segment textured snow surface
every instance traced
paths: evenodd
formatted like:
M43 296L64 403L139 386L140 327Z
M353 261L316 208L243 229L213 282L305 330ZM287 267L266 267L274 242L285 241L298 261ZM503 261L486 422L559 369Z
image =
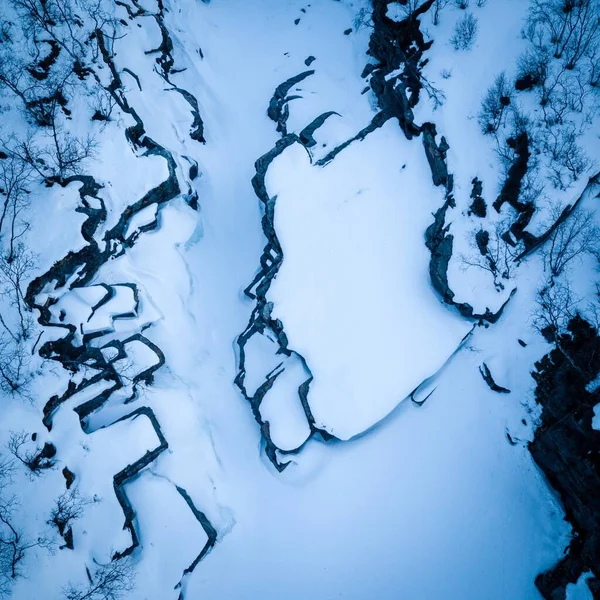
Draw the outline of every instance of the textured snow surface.
M291 145L270 167L266 182L269 195L276 196L275 225L284 255L284 264L268 296L275 304L274 316L283 320L291 346L304 356L315 378L310 390L309 402L316 424L341 439L348 439L366 430L385 416L426 378L436 373L472 327L436 299L428 279L429 254L423 243L425 229L441 200L432 184L421 145L405 141L395 122L391 122L343 151L336 159L324 167L313 167L301 144Z
M126 486L141 544L133 555L138 575L128 600L177 600L180 590L174 589L208 538L176 487L184 488L218 533L217 544L180 588L186 600L303 600L315 596L327 600L539 600L534 577L559 560L570 535L559 504L526 450L535 422L530 371L549 347L530 329L530 311L542 266L535 258L524 266L518 292L497 325L478 328L460 345L474 325L440 302L430 285L424 233L444 198L433 186L420 139L406 141L395 120L349 146L323 168L314 162L365 127L376 113L372 94L361 95L370 29L355 27L355 16L368 1L301 0L165 0L165 23L173 40L174 82L196 96L205 126L205 146L189 138L190 107L157 76L154 50L162 41L153 18L136 19L128 36L116 42L118 67L135 71L144 91L126 74L127 97L143 119L150 137L173 152L182 194L165 205L144 210L128 225L127 238L157 220L157 228L139 234L136 244L103 265L86 289L44 291L42 297L58 299L51 308L53 321L77 324L78 333L106 332L93 346L141 332L165 354L165 364L131 402L132 378L159 361L152 349L136 340L128 343L128 359L114 361L126 384L82 424L73 409L109 388L111 382L99 381L59 407L50 432L41 426L42 408L50 395L63 393L71 375L56 365L45 366L36 384L34 404L11 401L0 406L3 431L26 429L57 445L59 466L27 488L24 474L16 484L28 492L28 513L19 519L35 536L46 524L53 499L64 490L63 466L73 470L81 493L93 501L73 528L75 549L33 555L29 577L15 582L14 599L58 598L68 581L85 581L85 566L103 562L132 543L114 489L112 476L157 447L160 441L147 416L115 422L142 405L153 409L169 447ZM308 152L295 142L272 163L265 180L269 195L276 196L275 225L285 259L267 295L296 355L283 357L274 339L255 335L247 345L246 389L252 396L270 373L280 373L257 410L276 445L292 463L278 474L265 456L263 439L249 404L232 384L240 361L235 340L246 327L255 304L242 293L255 276L264 244L261 206L251 184L256 160L271 150L280 137L265 112L277 85L308 68L303 61L312 54L315 73L293 89L287 130L297 134L323 111L338 111L314 134L318 144ZM167 177L166 160L135 154L122 133L127 119L109 124L92 174L107 185L98 193L107 203L108 219L95 237L114 225L125 208ZM450 138L450 163L462 161L459 188L467 196L469 179L489 167L490 149L474 148L460 135L489 82L497 47L489 39L472 80L458 70L453 85L475 99L461 111L461 97L449 95L449 109L429 115ZM76 185L42 191L49 207L43 218L54 227L39 228L40 273L83 243ZM503 298L485 281L461 276L457 298L495 309ZM314 377L307 400L317 425L339 438L326 442L315 439L297 391L310 374ZM518 0L490 0L486 28L505 10L507 29L519 21ZM493 394L478 373L483 361L511 394ZM406 397L425 380L417 399L432 394L421 407ZM92 314L92 308L105 297L104 283L116 293ZM185 202L188 192L198 192L199 212ZM41 342L60 337L65 331L46 328ZM448 34L459 10L439 26ZM201 174L191 182L187 174L195 161ZM517 37L497 26L501 41ZM110 347L101 351L109 361L118 355ZM136 308L133 291L123 283L136 284L139 304Z

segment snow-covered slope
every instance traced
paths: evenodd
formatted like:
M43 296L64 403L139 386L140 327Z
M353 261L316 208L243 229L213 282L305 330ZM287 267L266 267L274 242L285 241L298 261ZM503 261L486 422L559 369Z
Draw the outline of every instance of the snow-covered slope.
M544 143L536 138L542 115L531 90L510 95L530 125L524 151L517 116L501 118L495 138L483 134L477 117L482 98L502 69L515 76L519 56L529 48L521 33L530 3L513 0L461 3L365 0L135 0L114 2L99 3L109 16L101 26L85 1L77 5L82 29L91 26L89 73L69 99L72 116L58 112L62 128L96 136L96 154L73 173L50 176L42 162L31 176L31 202L17 215L27 226L21 236L37 256L21 295L38 322L27 342L27 394L4 392L0 410L0 443L4 447L22 435L11 480L0 477L0 499L17 493L20 509L2 513L31 542L15 576L0 580L0 593L17 599L50 598L213 599L287 598L526 600L541 598L535 577L557 565L571 539L561 500L532 459L528 446L547 417L531 373L556 340L539 334L538 291L560 290L567 271L581 309L592 321L596 259L582 251L548 284L552 260L542 249L560 228L549 217L594 211L600 192L591 164L563 189L552 187ZM18 99L4 90L3 161L32 128ZM559 589L573 599L590 597L585 574L593 568L585 551ZM477 36L468 52L454 49L450 38L466 14L478 19ZM57 497L77 490L79 510L61 530L51 516ZM85 100L100 90L113 106L108 120L91 120ZM590 157L599 156L596 115L591 110L584 146ZM6 19L26 19L22 4L10 0ZM526 205L538 183L543 189L533 215ZM60 37L60 19L47 23L43 35ZM473 214L474 196L485 198L486 217ZM46 468L29 468L47 443ZM18 318L7 292L1 313ZM5 253L14 237L2 230Z

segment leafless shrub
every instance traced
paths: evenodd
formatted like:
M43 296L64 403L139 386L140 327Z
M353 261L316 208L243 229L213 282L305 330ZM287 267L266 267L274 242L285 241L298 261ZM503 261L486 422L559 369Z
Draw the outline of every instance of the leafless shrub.
M11 147L12 154L30 167L42 179L46 181L59 181L64 178L82 171L88 162L96 156L97 144L94 137L89 135L80 138L67 130L53 116L48 127L37 134L31 134L25 139L14 141Z
M15 240L18 217L21 211L29 205L29 188L32 182L32 167L5 149L5 145L0 142L0 152L7 158L0 159L0 197L4 198L0 216L0 236L5 232L6 225L10 226L12 239Z
M357 12L353 20L353 26L356 31L366 28L372 27L372 23L371 10L369 7L361 7Z
M86 506L92 502L86 498L82 497L77 487L74 487L69 490L65 491L56 499L54 507L52 509L48 523L54 525L57 529L60 535L65 539L66 547L73 549L73 542L72 523L82 517Z
M25 562L29 552L35 548L53 549L51 541L44 537L32 538L26 535L18 525L17 516L21 509L18 497L14 495L8 497L3 493L5 480L0 472L0 597L9 596L13 581L25 575ZM0 465L4 462L0 458Z
M489 87L483 100L478 117L478 122L480 126L481 130L484 134L496 133L505 119L506 112L512 101L512 91L510 83L505 72L501 72L495 79L493 84Z
M537 86L544 87L547 80L550 68L550 54L545 47L532 46L525 51L517 60L517 75L516 88L521 90L526 89L530 89Z
M463 271L473 267L489 272L492 276L496 290L500 291L505 289L505 282L511 278L515 265L515 259L518 255L520 249L507 243L504 238L505 234L509 227L507 222L495 222L491 233L482 229L474 232L470 244L472 251L468 254L461 254L459 258Z
M573 263L580 260L587 254L600 251L600 233L595 221L595 213L580 209L575 211L556 228L542 249L542 255L544 262L545 270L549 273L551 286ZM562 213L561 207L556 204L551 211L553 223Z
M30 276L36 264L35 256L22 242L16 242L10 246L7 253L0 255L0 294L6 298L11 306L15 307L18 318L18 334L12 335L13 339L20 339L25 340L29 339L32 325L30 310L25 301L24 291Z
M551 339L560 335L566 331L568 323L576 314L581 300L574 295L569 280L561 280L552 285L545 285L538 293L536 299L536 306L533 313L533 325L544 336Z
M128 556L97 567L93 575L86 567L88 586L76 586L70 583L63 591L63 600L119 600L126 597L134 588L134 577L135 573L132 561Z
M475 42L478 30L478 21L476 17L469 12L459 19L455 25L454 32L450 40L451 44L455 50L470 50Z
M542 145L543 150L549 158L548 175L551 182L558 189L565 190L583 174L587 172L592 166L592 162L577 141L581 134L572 122L568 122L565 126L548 128L543 132Z
M38 446L26 432L23 431L19 432L10 432L9 440L7 444L7 448L14 457L27 468L27 473L32 477L39 476L45 471L54 467L55 463L54 458L56 451L52 444L47 443L42 447ZM28 447L31 443L35 444L33 448Z

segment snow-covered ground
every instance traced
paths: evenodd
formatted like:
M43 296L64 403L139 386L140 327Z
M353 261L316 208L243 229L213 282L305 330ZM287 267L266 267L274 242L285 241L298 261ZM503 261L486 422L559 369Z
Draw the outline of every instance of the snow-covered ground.
M57 298L50 311L53 324L74 324L79 344L86 334L104 334L90 342L122 376L125 384L100 409L81 418L74 410L113 385L104 379L76 394L53 412L50 432L42 426L43 408L50 396L63 394L70 375L57 363L40 361L31 404L10 398L0 405L1 444L11 430L33 432L57 446L57 467L31 482L20 472L12 487L24 498L19 523L33 536L44 530L54 498L64 490L63 466L75 472L78 489L90 502L73 526L74 550L33 550L25 577L14 582L14 599L59 598L66 583L86 580L85 567L105 562L132 543L113 485L113 476L159 447L161 451L124 489L134 510L139 546L132 554L137 573L130 600L212 599L217 600L322 598L432 600L538 600L535 577L560 559L570 535L560 504L526 449L537 422L531 370L550 347L531 327L531 308L541 281L541 261L536 255L520 267L517 292L498 323L477 327L440 301L430 283L424 233L443 200L442 188L434 188L420 140L406 140L395 119L351 145L322 167L314 162L365 127L378 111L372 92L361 95L370 29L355 20L364 0L216 0L165 0L164 24L172 38L175 69L170 80L197 98L206 144L190 139L191 107L161 79L152 49L161 43L159 26L149 15L132 20L131 34L116 42L118 69L130 68L140 79L126 78L127 98L143 120L149 136L172 154L182 194L160 206L154 204L136 213L123 234L136 243L102 264L88 286L69 291L66 285L43 289L39 299ZM474 223L464 217L471 178L479 175L490 203L497 191L492 149L483 141L473 114L493 77L488 61L514 61L520 50L517 40L526 2L493 0L480 10L479 51L458 59L452 49L433 47L428 70L452 69L445 106L431 113L423 100L416 111L417 121L432 119L449 142L448 165L456 173L457 207L449 218L457 241ZM315 134L317 145L309 151L296 141L269 164L264 185L276 202L274 226L285 258L267 293L274 319L281 320L293 357L284 357L268 334L252 336L246 347L246 389L251 396L284 361L285 369L262 400L259 412L276 447L285 452L289 467L279 474L265 455L265 439L248 403L233 383L241 363L237 339L252 317L255 302L242 293L256 275L264 246L263 209L251 184L257 159L269 152L281 137L265 111L278 84L308 69L316 71L291 90L287 131L297 134L322 112L336 111ZM131 124L125 117L106 128L94 177L106 185L99 193L109 211L96 239L116 224L123 210L170 176L165 158L132 151L121 130ZM32 231L39 230L40 273L67 254L84 246L75 184L41 190L52 211L33 216ZM449 278L458 300L496 309L505 298L485 279L469 278L455 264ZM182 577L209 540L197 510L215 527L217 543L188 576ZM484 362L507 394L491 392L478 371ZM444 13L435 38L448 39L458 11ZM315 423L309 423L297 389L312 375L307 401ZM60 337L66 330L45 327L42 342ZM587 598L582 582L569 589L570 598ZM327 442L311 435L313 427L336 436ZM164 363L152 346L129 337L140 333L164 354ZM161 429L145 414L131 416L140 407L149 407ZM150 382L135 378L159 365ZM188 168L197 162L200 176L191 178ZM126 359L115 349L125 340ZM157 12L153 0L138 3ZM424 382L416 401L409 395ZM200 209L189 206L195 192ZM574 199L584 185L568 191Z

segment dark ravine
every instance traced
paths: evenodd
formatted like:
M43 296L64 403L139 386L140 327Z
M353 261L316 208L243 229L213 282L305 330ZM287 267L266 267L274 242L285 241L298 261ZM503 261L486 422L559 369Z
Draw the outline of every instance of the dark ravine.
M583 573L591 572L593 576L586 582L595 600L600 598L600 431L592 428L594 406L600 402L600 387L589 389L588 385L600 375L600 338L596 330L580 317L575 317L569 324L568 331L559 337L555 348L538 362L533 376L537 383L535 396L542 409L539 425L529 446L531 455L561 499L567 519L573 527L574 534L563 559L550 570L538 576L535 583L546 600L565 600L567 584L576 582Z

